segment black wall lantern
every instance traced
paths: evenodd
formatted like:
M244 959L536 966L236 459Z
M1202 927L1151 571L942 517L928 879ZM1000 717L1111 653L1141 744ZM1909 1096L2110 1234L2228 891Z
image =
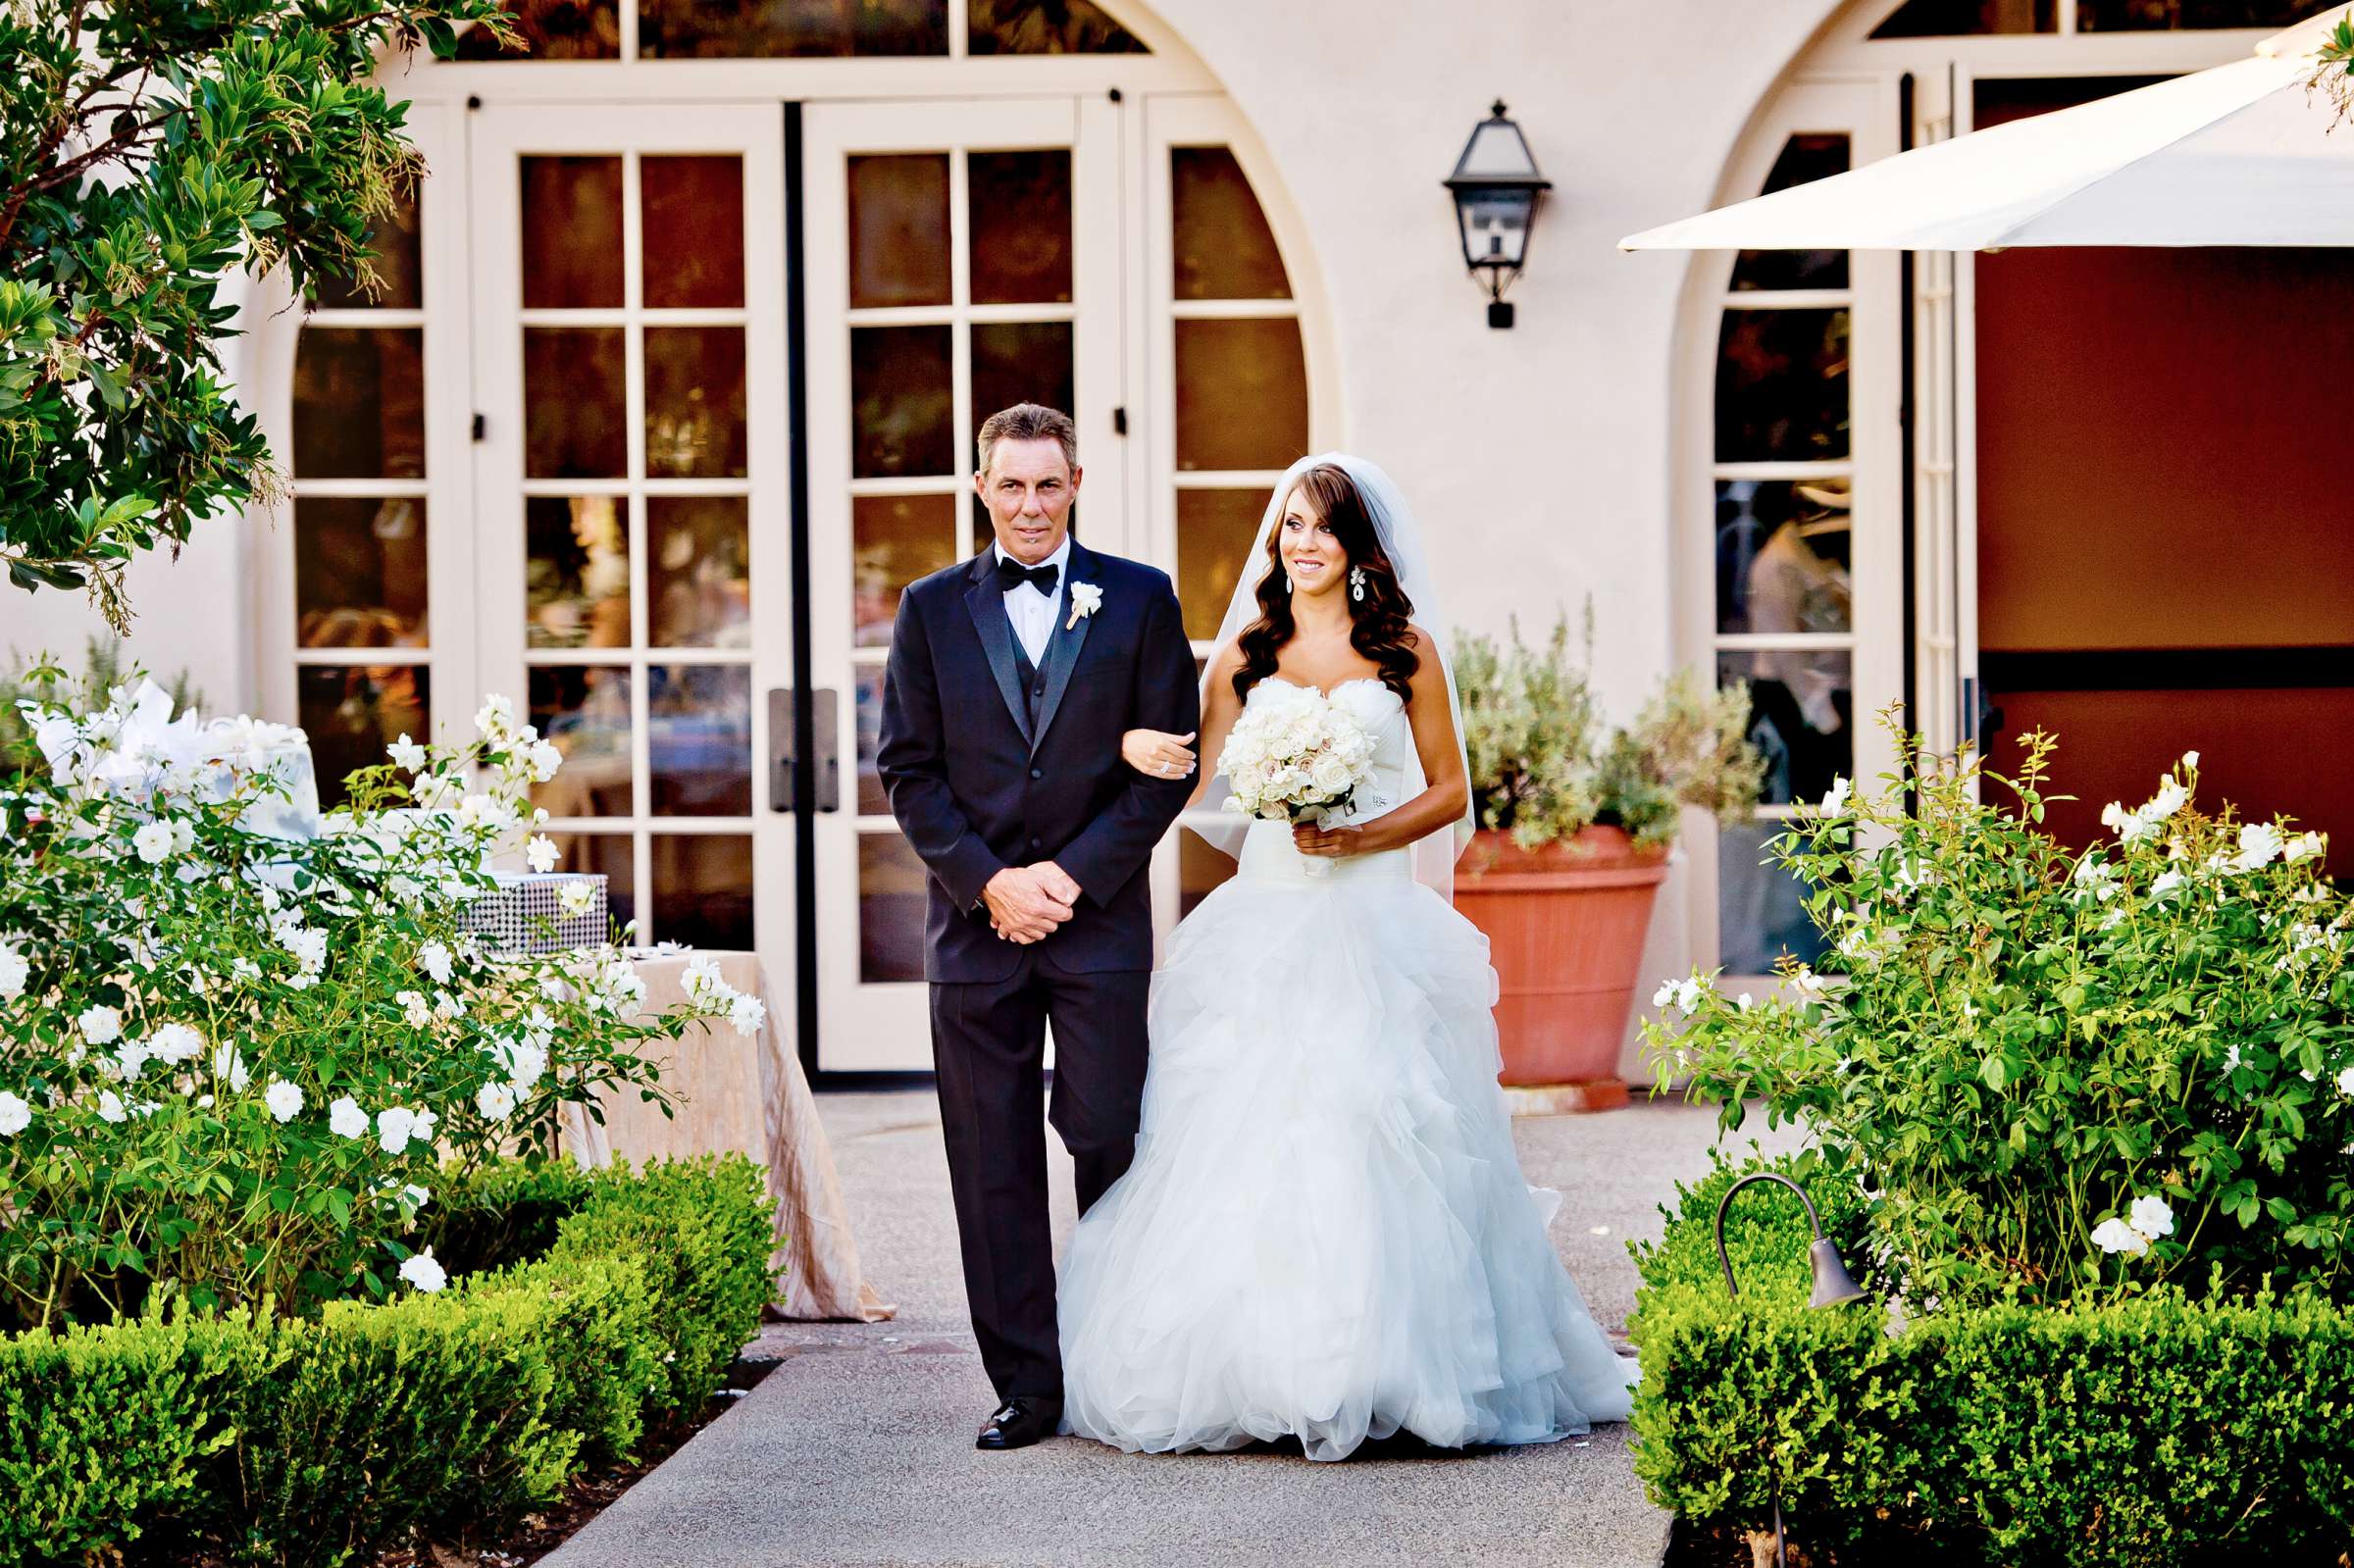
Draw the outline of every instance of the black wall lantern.
M1808 1214L1813 1237L1809 1254L1813 1283L1810 1308L1835 1307L1868 1299L1868 1294L1852 1279L1833 1242L1825 1237L1810 1195L1795 1182L1774 1172L1756 1172L1737 1181L1724 1192L1715 1215L1714 1239L1729 1296L1737 1297L1738 1290L1724 1239L1725 1214L1737 1192L1759 1182L1774 1182L1797 1193ZM1776 1482L1772 1486L1775 1564L1779 1568L1786 1562L1783 1520Z
M1498 99L1489 118L1476 125L1452 174L1445 182L1456 203L1465 265L1490 292L1489 327L1503 329L1513 326L1513 307L1501 296L1523 266L1535 210L1551 182L1540 176L1519 126L1506 116L1506 104Z

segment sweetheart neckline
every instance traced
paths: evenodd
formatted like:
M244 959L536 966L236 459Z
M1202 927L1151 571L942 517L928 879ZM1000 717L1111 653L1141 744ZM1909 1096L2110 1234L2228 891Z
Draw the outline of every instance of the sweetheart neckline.
M1329 701L1337 691L1352 684L1366 683L1380 686L1385 690L1390 690L1380 678L1365 677L1350 678L1335 683L1330 690L1311 684L1296 682L1278 675L1271 674L1261 679L1290 686L1297 690L1313 691Z

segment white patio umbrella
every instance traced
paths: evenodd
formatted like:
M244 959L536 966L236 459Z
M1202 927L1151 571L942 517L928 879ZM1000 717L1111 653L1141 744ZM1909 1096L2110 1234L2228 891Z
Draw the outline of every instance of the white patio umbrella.
M2324 92L2308 89L2321 40L2350 8L2337 8L2268 39L2252 58L1897 154L1856 170L1639 232L1619 241L1622 249L1977 250L2016 246L2354 245L2354 123L2329 131L2335 110Z

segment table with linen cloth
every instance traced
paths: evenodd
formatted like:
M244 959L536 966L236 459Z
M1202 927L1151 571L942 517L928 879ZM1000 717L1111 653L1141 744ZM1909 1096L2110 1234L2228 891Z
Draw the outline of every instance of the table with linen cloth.
M603 1167L620 1157L636 1165L655 1158L742 1152L763 1169L776 1206L775 1313L787 1318L879 1321L895 1314L864 1278L824 1130L800 1062L786 1041L777 1001L768 994L756 953L689 948L666 951L627 949L645 989L640 1012L656 1015L685 1002L684 976L691 961L709 959L730 988L761 997L768 1019L752 1038L739 1034L725 1018L696 1020L676 1043L649 1040L647 1047L661 1051L661 1083L674 1101L674 1118L640 1099L634 1086L600 1089L601 1127L579 1104L560 1107L560 1145L585 1166Z

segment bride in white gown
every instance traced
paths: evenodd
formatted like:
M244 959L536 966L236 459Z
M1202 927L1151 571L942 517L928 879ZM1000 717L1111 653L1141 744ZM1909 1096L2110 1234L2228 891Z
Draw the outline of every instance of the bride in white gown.
M1214 758L1245 703L1299 701L1317 689L1351 710L1377 739L1373 784L1348 819L1324 830L1230 818L1239 870L1179 925L1151 985L1150 1064L1134 1164L1087 1212L1068 1242L1057 1290L1067 1430L1133 1451L1222 1449L1292 1435L1311 1459L1343 1459L1364 1442L1406 1431L1436 1446L1551 1442L1628 1415L1633 1364L1613 1353L1545 1234L1558 1195L1523 1184L1497 1077L1496 983L1485 936L1451 906L1452 863L1468 830L1463 755L1446 654L1423 626L1440 625L1412 520L1385 474L1365 461L1336 454L1297 463L1277 486L1204 680L1203 754ZM1142 768L1189 767L1188 737L1134 732L1122 748ZM1214 808L1229 790L1214 777L1196 795Z

